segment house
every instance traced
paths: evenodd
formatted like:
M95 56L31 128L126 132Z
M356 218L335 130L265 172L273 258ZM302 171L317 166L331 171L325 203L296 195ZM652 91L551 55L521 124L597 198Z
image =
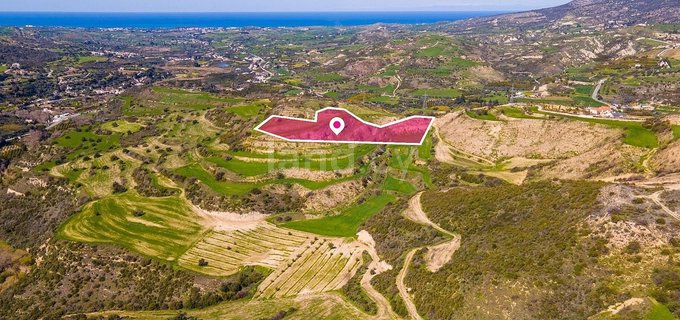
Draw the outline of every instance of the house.
M587 108L588 111L591 115L603 117L613 117L613 111L611 107L609 106L599 106L601 107L593 108Z

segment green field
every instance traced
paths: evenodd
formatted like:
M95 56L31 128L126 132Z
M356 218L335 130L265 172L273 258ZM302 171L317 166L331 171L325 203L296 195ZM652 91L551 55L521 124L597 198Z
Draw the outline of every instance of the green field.
M428 133L422 144L418 147L418 156L421 160L425 160L426 161L431 159L432 157L432 150L433 146L432 139L432 134Z
M417 190L411 183L407 181L394 178L392 176L388 176L383 184L383 189L389 191L394 191L405 194L409 195L415 193Z
M101 127L102 129L118 133L125 133L130 132L132 133L137 132L142 129L144 125L138 123L134 123L123 120L119 120L117 121L112 121L102 124Z
M466 115L472 118L480 120L489 121L498 121L497 117L493 114L489 112L484 113L480 113L475 111L466 111Z
M672 128L674 140L676 140L680 139L680 125L673 125Z
M431 89L419 89L412 91L411 95L420 97L425 96L441 98L455 98L461 96L461 92L457 89L453 88L435 88Z
M106 57L100 56L79 56L78 59L78 64L82 64L100 62L104 62L108 60Z
M314 72L312 73L312 77L315 81L322 82L335 82L340 81L344 79L340 74L334 73Z
M504 115L508 117L514 118L525 119L536 119L538 118L527 115L523 110L517 108L511 107L500 107L496 109L498 110Z
M168 107L178 109L191 111L198 110L204 110L212 108L241 102L244 99L230 97L218 96L211 93L199 91L191 91L182 89L162 87L155 86L152 90L153 96L148 102L149 105L155 105L159 107Z
M241 117L245 118L249 118L257 116L268 104L270 102L266 100L257 101L252 103L230 107L225 110L231 112Z
M388 194L382 194L374 198L367 200L363 203L344 210L338 215L325 217L320 219L294 221L280 225L291 229L302 231L328 236L343 237L354 237L359 230L357 229L364 221L384 208L389 202L393 201L397 198Z
M0 66L0 73L4 73L8 68L6 65L2 64Z
M650 311L645 315L645 320L673 320L678 319L674 314L670 312L668 308L664 305L653 300L653 304Z
M67 159L72 160L82 155L94 154L98 152L103 152L119 145L120 137L118 134L106 135L98 135L89 130L83 130L79 131L72 131L55 140L55 144L67 148L72 151L67 155Z
M175 172L180 175L187 177L193 177L200 181L209 187L214 191L226 195L236 195L243 194L257 187L255 184L231 182L225 181L218 181L209 173L198 164L192 164L176 169Z
M398 97L384 96L377 96L370 99L368 100L371 102L380 103L390 105L396 105L400 102Z
M153 198L143 197L131 192L115 195L89 203L81 210L60 227L57 234L62 238L70 240L91 243L106 243L115 244L135 251L148 256L170 261L174 261L196 241L200 238L201 233L205 231L196 221L198 219L184 201L177 197Z
M430 47L419 51L416 55L418 57L437 57L443 55L446 49L442 46L437 45L437 46Z
M548 104L552 104L569 106L586 107L597 107L602 106L602 103L596 101L591 98L590 94L579 94L576 90L571 96L567 97L550 97L537 99L531 98L519 98L514 100L517 102L529 103ZM584 91L586 86L581 86L583 87L577 90Z

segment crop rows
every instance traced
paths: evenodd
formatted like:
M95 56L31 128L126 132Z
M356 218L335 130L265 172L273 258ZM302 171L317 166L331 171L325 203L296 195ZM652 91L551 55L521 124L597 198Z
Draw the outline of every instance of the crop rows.
M347 280L351 278L361 264L361 251L349 249L346 245L335 243L331 244L329 240L319 239L314 241L309 245L303 248L303 251L297 254L286 264L271 274L268 278L264 280L259 289L259 296L263 298L282 297L336 290L343 286Z
M180 257L179 264L185 268L212 275L223 276L235 273L241 267L245 265L259 265L275 269L284 261L288 259L293 252L304 244L309 239L304 234L297 232L291 232L268 225L250 230L240 230L227 232L221 231L211 231ZM199 266L199 262L202 258L208 265Z

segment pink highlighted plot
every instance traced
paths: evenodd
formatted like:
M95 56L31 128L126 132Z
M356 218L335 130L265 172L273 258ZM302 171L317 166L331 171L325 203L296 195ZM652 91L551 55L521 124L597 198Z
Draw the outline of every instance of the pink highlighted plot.
M301 119L281 116L271 116L258 126L254 130L289 141L296 142L354 143L375 144L421 145L435 117L421 116L413 116L383 125L378 125L365 121L343 108L325 108L316 112L314 120Z

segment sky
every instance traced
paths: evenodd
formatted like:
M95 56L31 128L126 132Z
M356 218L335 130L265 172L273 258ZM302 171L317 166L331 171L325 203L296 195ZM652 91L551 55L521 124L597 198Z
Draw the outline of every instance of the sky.
M19 1L9 0L0 0L0 11L50 11L73 12L269 12L336 11L437 11L441 10L452 11L516 11L557 6L570 0L112 0L23 0Z

